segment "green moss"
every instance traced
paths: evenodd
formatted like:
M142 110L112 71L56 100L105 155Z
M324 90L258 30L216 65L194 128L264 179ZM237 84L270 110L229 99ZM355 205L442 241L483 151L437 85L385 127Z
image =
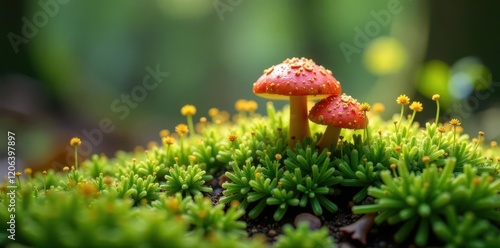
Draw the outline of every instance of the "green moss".
M299 142L293 149L288 147L287 127L288 110L278 111L269 103L266 116L240 113L232 123L219 116L212 116L212 122L198 123L198 132L182 133L163 138L161 146L151 145L146 151L118 152L111 158L96 155L80 164L80 168L57 172L37 173L17 183L16 240L7 239L7 228L9 199L5 187L0 196L0 246L16 244L41 247L88 247L99 246L114 247L163 246L167 244L173 247L223 247L262 246L262 240L248 238L244 230L246 224L239 219L245 214L252 218L258 218L262 212L274 212L274 220L282 220L290 208L300 208L321 216L325 210L333 213L337 211L340 197L350 197L358 204L369 194L376 199L374 204L353 207L355 213L378 213L375 222L401 226L394 236L399 243L411 238L419 245L426 245L431 236L435 236L451 247L459 247L464 239L472 245L498 243L500 215L498 147L489 148L478 142L473 142L455 126L427 123L424 127L402 120L396 125L392 122L399 119L399 113L390 121L383 121L379 116L371 115L368 130L369 139L362 137L363 131L342 130L343 137L335 151L317 150L316 143L321 137L324 127L311 123L312 137ZM312 247L331 247L332 241L325 229L311 231L302 225L294 229L285 225L284 235L277 240L276 247L290 247L314 237L312 243L300 243ZM208 182L224 174L228 180L222 184L222 196L218 205L213 205L209 197L213 189ZM354 189L352 196L340 191L343 186Z

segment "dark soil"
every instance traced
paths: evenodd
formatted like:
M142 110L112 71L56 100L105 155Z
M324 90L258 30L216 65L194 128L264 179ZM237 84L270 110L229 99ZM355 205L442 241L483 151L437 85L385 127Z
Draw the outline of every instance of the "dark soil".
M365 246L358 241L352 240L348 237L344 237L340 230L341 227L346 226L358 220L361 216L352 213L351 208L354 204L350 198L356 193L355 189L349 188L342 188L340 195L332 196L336 199L334 201L339 208L337 212L333 214L325 210L322 216L319 216L323 226L329 227L330 233L338 247L344 248L351 247L386 248L395 247L415 247L411 243L403 244L396 244L393 239L393 234L397 231L397 227L393 226L382 225L373 227L370 232L367 239L367 245ZM311 208L290 207L283 219L277 222L272 218L276 207L268 207L257 219L250 219L246 215L242 218L247 224L247 231L250 237L257 236L262 236L266 238L269 243L275 242L279 235L283 233L282 226L288 223L293 224L295 216L301 213L312 213ZM219 199L222 195L222 189L218 183L217 177L210 183L214 190L212 196L212 200L214 204L218 204Z

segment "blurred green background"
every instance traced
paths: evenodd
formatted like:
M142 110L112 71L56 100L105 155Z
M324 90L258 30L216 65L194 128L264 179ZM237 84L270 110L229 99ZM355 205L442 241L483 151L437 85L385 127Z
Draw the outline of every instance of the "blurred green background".
M239 99L257 100L259 107L258 112L263 113L266 100L252 95L252 84L266 68L289 57L307 57L331 70L342 85L343 91L363 102L381 102L387 107L383 117L389 118L400 109L394 100L402 93L424 103L424 111L416 116L419 122L431 121L435 113L435 104L429 99L435 92L440 94L445 122L451 117L460 119L466 131L475 136L479 130L486 132L486 140L499 139L500 85L498 75L500 68L499 2L489 1L413 1L409 0L375 1L196 0L106 1L56 0L22 1L0 2L1 33L0 100L0 128L16 131L20 166L49 166L55 162L66 164L70 137L77 136L87 139L84 134L89 131L98 142L82 153L104 153L111 155L117 150L131 150L137 145L145 146L151 140L159 141L158 132L162 129L173 130L178 123L186 122L179 109L186 104L194 104L198 110L194 120L206 115L209 108L214 107L234 113L234 102ZM150 85L155 83L155 75L150 71L160 71L162 82L152 89L144 90L144 79ZM103 119L114 131L100 135L95 133ZM5 150L5 142L1 142L0 149ZM275 102L280 108L286 102ZM131 95L129 104L125 99Z

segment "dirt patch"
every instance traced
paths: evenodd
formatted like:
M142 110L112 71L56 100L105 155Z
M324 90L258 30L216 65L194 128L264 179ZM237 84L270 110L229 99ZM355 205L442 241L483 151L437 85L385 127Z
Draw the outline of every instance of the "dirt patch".
M317 217L321 220L322 225L327 227L336 244L340 247L364 247L362 244L342 235L340 228L349 225L357 220L362 216L353 214L351 211L352 202L350 197L356 193L350 188L343 188L341 194L336 196L334 201L340 209L335 213L330 213L325 211L322 216ZM282 226L288 223L293 224L294 217L301 213L312 213L311 208L290 207L284 217L280 221L276 221L272 218L276 207L267 207L261 215L255 219L251 219L246 215L241 219L247 223L247 230L249 237L254 237L258 236L263 237L270 243L274 243L277 239L279 235L283 233ZM397 226L380 225L372 228L368 236L366 247L373 248L411 247L411 243L403 244L396 244L393 239L393 235L397 230ZM214 187L214 193L211 197L214 204L218 204L219 199L222 195L222 189L215 183L210 184Z

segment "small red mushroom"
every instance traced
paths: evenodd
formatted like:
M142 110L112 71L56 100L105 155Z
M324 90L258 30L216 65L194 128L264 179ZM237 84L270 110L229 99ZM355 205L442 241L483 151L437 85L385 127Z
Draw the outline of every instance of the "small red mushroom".
M307 99L320 99L330 95L339 95L341 91L340 83L332 76L332 72L322 66L315 64L313 60L302 57L301 59L297 58L287 59L280 64L272 66L264 71L264 74L253 84L253 92L259 96L270 99L282 99L290 101L290 111L289 130L290 146L306 137L310 137L309 125L307 117Z
M357 100L345 94L338 96L332 95L316 103L310 111L309 114L309 119L313 122L318 124L327 125L327 127L323 135L316 145L321 150L325 149L330 149L333 151L336 147L340 132L342 128L353 129L363 129L368 123L368 119L365 118L364 112L360 110L360 105Z

